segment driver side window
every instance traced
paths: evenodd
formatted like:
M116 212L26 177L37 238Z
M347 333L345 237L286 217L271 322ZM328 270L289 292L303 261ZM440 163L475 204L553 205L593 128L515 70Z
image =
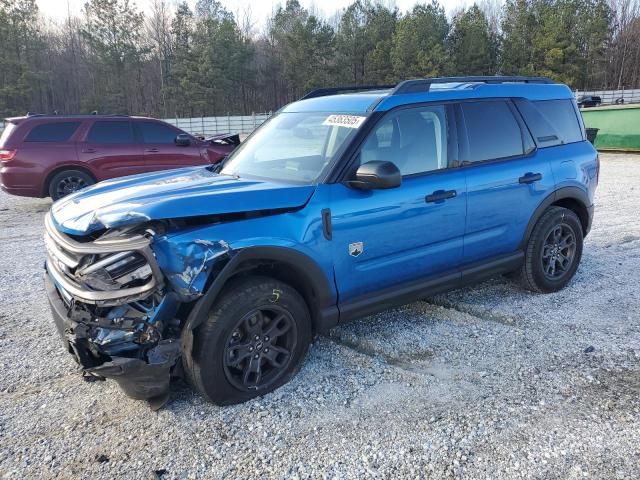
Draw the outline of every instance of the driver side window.
M396 165L403 176L420 174L448 167L450 161L448 153L448 128L446 107L441 105L398 110L387 115L378 123L361 148L360 157L360 164L376 160L390 161Z

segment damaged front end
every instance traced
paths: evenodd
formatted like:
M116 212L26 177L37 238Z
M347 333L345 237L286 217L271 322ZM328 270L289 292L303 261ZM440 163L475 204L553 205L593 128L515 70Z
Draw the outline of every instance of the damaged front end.
M68 350L82 367L86 375L116 380L125 393L134 398L149 400L157 405L163 404L168 395L170 379L181 355L181 322L177 317L177 312L183 303L192 301L201 295L214 260L229 249L223 244L196 243L184 249L172 244L159 230L164 226L151 224L104 231L100 236L74 238L59 232L49 213L45 220L45 241L47 252L45 283L54 318L59 332ZM164 263L161 270L159 261Z

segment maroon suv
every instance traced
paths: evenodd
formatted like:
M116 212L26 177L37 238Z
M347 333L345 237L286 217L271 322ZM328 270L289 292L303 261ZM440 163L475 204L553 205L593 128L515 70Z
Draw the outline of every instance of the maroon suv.
M220 135L203 140L195 137L165 122L149 118L112 115L62 116L40 115L30 115L23 117L8 118L0 139L0 187L10 194L37 197L50 196L55 200L83 187L110 178L187 166L215 164L231 152L239 142L238 135Z

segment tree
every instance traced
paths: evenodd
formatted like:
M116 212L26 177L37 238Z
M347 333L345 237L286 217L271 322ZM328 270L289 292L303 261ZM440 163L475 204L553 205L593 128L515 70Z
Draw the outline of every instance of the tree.
M175 116L192 116L197 95L197 88L196 67L191 52L193 39L194 25L193 13L185 1L178 5L176 13L171 24L172 52L172 66L168 80L170 96L174 102L174 110Z
M393 39L392 53L394 73L398 78L437 76L447 72L447 58L445 46L445 41L448 34L449 26L443 7L433 0L431 4L425 5L416 5L413 10L399 21Z
M367 18L365 32L371 47L366 59L366 69L367 83L376 84L384 84L393 82L399 79L394 73L392 59L393 39L398 21L399 13L397 7L392 10L380 4L376 4L367 10Z
M24 114L29 107L36 108L43 105L41 94L43 76L42 65L38 57L38 53L43 48L42 39L38 23L38 10L35 0L0 0L0 43L3 47L0 57L0 110L9 114Z
M157 75L152 76L155 84L158 85L160 95L161 109L154 106L154 110L162 110L164 117L168 116L167 94L169 89L168 82L168 78L171 74L170 70L173 53L173 44L171 38L171 21L166 0L153 0L150 9L148 17L146 19L147 33L152 42L152 64L155 63L158 67Z
M332 83L332 74L334 70L331 61L334 56L335 42L334 32L332 28L300 6L298 0L288 0L285 7L278 9L270 23L268 42L270 46L270 61L274 63L267 72L273 85L276 98L284 98L285 102L298 98L307 91L315 87L328 85Z
M605 77L603 85L610 85L618 89L640 85L640 2L636 0L611 0L610 31L608 42L609 48L607 53Z
M139 12L126 0L90 0L85 6L86 22L81 32L88 42L95 73L94 82L94 95L89 104L97 109L118 112L140 111L140 104L144 102L144 92L142 88L140 68L144 54L148 52L148 48L141 43L141 31L143 23L143 15Z
M487 75L496 73L497 63L497 40L494 34L490 29L487 18L475 3L472 7L453 18L452 28L449 38L449 43L452 68L452 73L458 75Z
M538 27L534 13L531 0L506 0L504 10L502 25L503 36L502 41L502 63L501 72L508 75L520 74L525 75L534 73L534 68L532 54L533 38Z

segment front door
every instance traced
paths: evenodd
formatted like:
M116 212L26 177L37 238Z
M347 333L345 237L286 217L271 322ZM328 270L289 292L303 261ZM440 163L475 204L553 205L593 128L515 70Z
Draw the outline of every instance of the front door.
M449 113L450 107L436 106L408 108L391 112L381 119L362 146L359 155L359 164L375 160L384 160L394 162L403 175L401 186L387 190L360 190L344 184L329 185L332 222L332 241L335 275L341 304L401 284L422 279L438 273L456 269L462 260L464 227L466 210L466 190L464 172L455 166L456 147L449 134L452 123Z
M134 121L134 127L137 132L137 136L143 145L145 160L148 171L163 170L198 165L206 165L210 163L201 155L199 146L194 140L192 144L183 146L176 145L175 140L178 135L184 133L172 126L158 121Z

